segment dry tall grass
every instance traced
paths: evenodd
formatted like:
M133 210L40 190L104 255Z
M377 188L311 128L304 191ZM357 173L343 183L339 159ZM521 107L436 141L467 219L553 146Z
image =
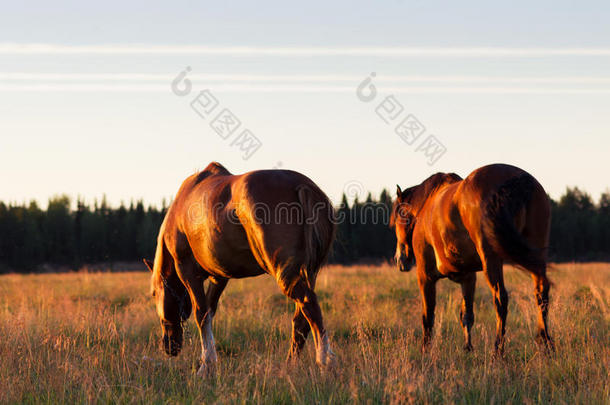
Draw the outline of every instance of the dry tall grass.
M311 337L298 367L288 367L284 362L288 347L293 304L283 297L270 277L231 281L221 301L214 328L220 360L216 377L203 381L195 375L199 352L199 339L192 319L186 331L184 349L178 358L169 359L160 351L160 328L148 290L148 273L82 273L39 275L8 275L0 277L0 401L15 403L115 402L280 403L407 403L609 403L610 333L610 264L560 265L550 274L554 284L549 324L557 346L557 354L548 358L534 343L536 310L529 276L510 268L505 272L510 296L506 359L492 359L495 318L489 290L479 274L473 333L474 353L462 353L463 335L457 319L461 297L459 286L447 280L439 282L435 335L430 353L420 353L420 298L414 273L403 274L390 267L326 267L319 276L317 290L339 364L335 372L322 372L315 366Z

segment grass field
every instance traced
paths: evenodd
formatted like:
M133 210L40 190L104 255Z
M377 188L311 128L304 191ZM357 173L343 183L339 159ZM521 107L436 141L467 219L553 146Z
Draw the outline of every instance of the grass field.
M200 352L199 338L192 318L185 333L185 346L179 357L169 360L160 348L160 328L149 291L149 273L82 273L0 276L0 402L13 403L133 402L178 403L444 403L610 403L610 264L559 265L549 274L555 285L551 292L550 324L558 352L549 358L534 342L536 310L529 276L511 268L505 271L510 298L505 359L493 359L492 352L495 329L495 316L488 287L479 273L473 333L474 353L462 352L463 337L458 318L461 295L459 286L445 279L439 282L434 342L429 353L421 354L420 298L414 273L400 273L390 266L325 267L319 275L317 289L339 366L332 371L320 371L314 363L313 342L310 337L298 367L284 364L289 344L293 304L281 295L271 276L231 281L221 300L214 330L220 359L216 376L204 381L195 375Z

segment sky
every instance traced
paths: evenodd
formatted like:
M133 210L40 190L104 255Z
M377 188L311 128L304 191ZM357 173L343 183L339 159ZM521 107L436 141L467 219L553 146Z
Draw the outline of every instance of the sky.
M50 196L64 193L90 202L105 195L112 204L140 199L154 205L172 197L185 177L217 160L234 173L273 168L298 170L313 179L336 202L344 191L350 198L417 184L435 172L455 172L464 177L479 166L499 162L517 165L534 175L552 197L558 198L568 186L578 186L596 198L609 189L610 113L610 4L606 2L547 1L498 4L483 2L389 1L285 2L76 2L2 2L0 15L0 201L25 202L34 199L44 205Z

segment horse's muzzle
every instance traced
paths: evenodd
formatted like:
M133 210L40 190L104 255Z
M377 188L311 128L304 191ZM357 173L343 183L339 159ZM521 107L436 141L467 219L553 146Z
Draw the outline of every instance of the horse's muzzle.
M400 272L409 272L413 267L415 263L416 262L412 259L401 256L400 259L396 260L397 266Z
M168 334L164 334L162 339L163 343L163 347L166 354L170 356L177 356L180 352L182 344L181 339L177 339L169 336Z

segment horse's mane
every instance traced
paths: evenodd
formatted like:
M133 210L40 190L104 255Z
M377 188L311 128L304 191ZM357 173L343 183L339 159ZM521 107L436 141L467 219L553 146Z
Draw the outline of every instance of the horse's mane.
M433 194L440 187L445 184L450 184L463 180L460 176L454 173L436 173L428 178L418 185L409 188L403 191L401 197L402 201L409 204L415 212L419 212L425 203L429 196Z
M221 174L230 175L231 173L221 164L217 162L211 162L203 171L199 172L196 178L196 184L202 181L208 177L212 175Z

